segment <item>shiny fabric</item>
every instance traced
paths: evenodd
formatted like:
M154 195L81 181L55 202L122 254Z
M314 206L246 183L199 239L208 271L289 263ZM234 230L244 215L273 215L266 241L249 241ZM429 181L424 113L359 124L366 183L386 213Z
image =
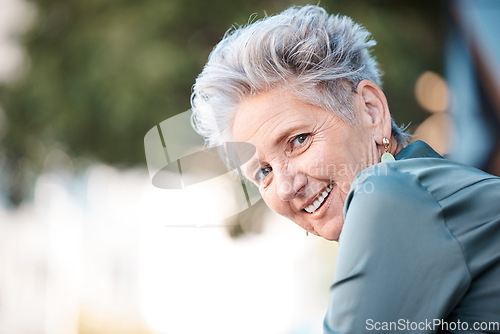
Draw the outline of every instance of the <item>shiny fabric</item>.
M378 164L364 170L354 180L344 206L345 223L339 241L339 250L329 306L324 322L324 333L500 333L494 322L500 326L500 179L475 168L444 159L423 142L417 141L403 149L396 157L396 161Z

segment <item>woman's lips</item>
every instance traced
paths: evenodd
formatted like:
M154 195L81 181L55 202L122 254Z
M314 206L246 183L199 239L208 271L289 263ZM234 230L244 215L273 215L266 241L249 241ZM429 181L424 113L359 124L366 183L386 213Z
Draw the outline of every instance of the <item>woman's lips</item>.
M305 211L311 214L313 213L322 205L329 195L334 185L330 184L323 191L312 204L303 209L305 210Z

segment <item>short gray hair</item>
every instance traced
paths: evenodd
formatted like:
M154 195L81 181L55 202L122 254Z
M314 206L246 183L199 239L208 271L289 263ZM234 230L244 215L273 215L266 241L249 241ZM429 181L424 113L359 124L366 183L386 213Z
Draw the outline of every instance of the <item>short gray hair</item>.
M207 145L214 146L231 140L231 131L235 112L243 98L284 86L292 90L297 97L305 102L333 112L342 120L355 123L355 112L351 102L352 94L361 80L370 80L381 87L381 72L377 62L370 52L370 48L376 44L366 29L352 21L348 16L329 15L323 8L311 5L302 7L294 6L274 16L268 17L238 28L229 30L211 53L207 63L195 83L191 97L193 126L206 140ZM392 120L392 133L398 142L405 145L410 135L400 128Z

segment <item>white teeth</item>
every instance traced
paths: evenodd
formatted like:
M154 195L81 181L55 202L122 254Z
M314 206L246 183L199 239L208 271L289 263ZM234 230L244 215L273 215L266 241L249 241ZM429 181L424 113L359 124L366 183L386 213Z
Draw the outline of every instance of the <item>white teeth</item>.
M332 189L332 184L329 185L329 186L325 188L325 189L320 195L314 202L314 203L310 205L304 209L306 212L311 213L315 212L318 208L324 201Z

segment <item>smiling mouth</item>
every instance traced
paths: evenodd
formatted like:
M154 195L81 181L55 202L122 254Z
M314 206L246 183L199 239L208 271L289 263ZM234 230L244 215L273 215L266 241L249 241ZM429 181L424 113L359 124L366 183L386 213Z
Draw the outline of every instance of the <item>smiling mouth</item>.
M322 205L329 195L333 187L332 183L330 185L326 187L323 191L313 203L303 210L311 214L313 213Z

